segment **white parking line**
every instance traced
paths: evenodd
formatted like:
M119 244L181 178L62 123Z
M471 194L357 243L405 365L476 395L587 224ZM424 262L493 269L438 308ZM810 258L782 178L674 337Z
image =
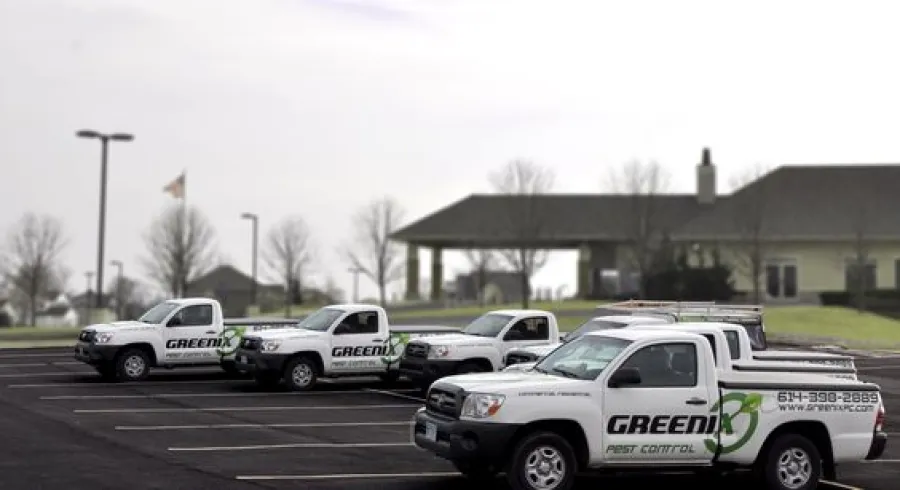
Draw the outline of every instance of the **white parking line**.
M78 382L62 383L9 384L5 387L14 389L35 388L71 387L74 388L90 388L119 386L158 386L174 384L214 384L233 383L239 380L225 379L218 380L180 380L158 381L126 382L122 383L110 382L94 382L82 383Z
M72 354L37 354L31 353L29 354L10 354L0 355L0 359L15 359L38 358L72 358Z
M257 411L278 411L301 410L358 410L404 408L415 408L417 405L407 404L371 405L366 404L360 405L318 406L268 406L206 407L178 408L123 408L101 409L74 409L73 413L88 414L111 413L175 413L198 412L227 412L234 411L238 412Z
M426 401L423 398L406 395L399 393L401 391L413 392L418 390L383 390L364 388L366 392L382 394L396 397L410 400L418 402L422 402Z
M40 400L92 400L115 399L157 399L180 398L211 398L222 397L226 398L239 397L255 397L301 396L320 395L349 394L370 394L371 390L343 390L321 391L293 392L245 392L223 393L182 393L148 394L104 395L63 395L41 396Z
M894 463L892 464L900 463L900 459L879 459L877 460L863 461L862 463L868 464L883 463Z
M0 364L0 368L32 367L56 366L67 365L83 365L79 362L58 361L60 362L29 363L8 363Z
M114 429L120 431L163 431L186 430L221 429L243 429L266 428L300 428L343 427L357 427L374 426L378 427L387 426L410 426L410 421L379 422L358 422L336 423L283 423L261 424L219 424L197 425L179 425L157 426L150 425L140 426L115 426Z
M856 368L858 372L868 371L883 370L900 370L900 365L892 365L888 366L859 366Z
M414 445L408 442L399 442L397 443L297 443L283 444L261 445L235 446L182 447L171 447L167 449L170 451L185 452L203 452L226 451L243 451L273 449L285 449L306 448L311 449L315 448L319 449L330 448L364 448L387 447L406 447Z
M824 485L829 487L836 488L844 490L863 490L862 488L844 484L827 480L819 480L819 484L820 486Z
M461 474L456 472L425 472L421 473L386 473L364 474L331 474L309 475L239 475L234 479L248 481L285 480L326 480L349 479L369 479L392 478L420 478L461 476Z
M96 375L96 371L61 371L57 372L49 372L27 373L4 374L0 374L0 378L27 378L47 376L61 376L84 375Z

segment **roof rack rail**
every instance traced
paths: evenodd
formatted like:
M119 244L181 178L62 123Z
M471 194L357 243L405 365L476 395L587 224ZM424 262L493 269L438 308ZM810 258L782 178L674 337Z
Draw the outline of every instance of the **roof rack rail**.
M601 305L600 308L628 309L647 308L683 307L706 306L714 306L716 302L710 301L698 301L694 302L678 301L650 300L628 300L606 305Z

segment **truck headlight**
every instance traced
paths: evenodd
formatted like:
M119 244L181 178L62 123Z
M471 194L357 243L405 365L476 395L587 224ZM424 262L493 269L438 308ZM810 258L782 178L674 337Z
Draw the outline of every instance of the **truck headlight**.
M278 349L281 345L281 341L268 340L261 343L261 351L274 351Z
M428 353L428 358L439 358L446 357L449 353L449 348L446 346L430 346Z
M505 395L473 393L467 396L463 404L461 412L461 417L480 418L486 418L495 415L499 410L505 400Z
M108 332L106 333L98 333L95 337L95 343L100 344L104 344L108 343L112 340L113 336L113 333Z

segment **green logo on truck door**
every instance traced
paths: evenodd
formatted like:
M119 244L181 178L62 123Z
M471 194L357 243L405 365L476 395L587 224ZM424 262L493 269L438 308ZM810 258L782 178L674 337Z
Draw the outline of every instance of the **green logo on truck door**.
M239 347L242 337L246 330L246 327L228 327L219 336L222 340L222 344L217 349L217 353L221 356L226 356L234 353Z
M389 365L398 361L403 352L403 351L411 336L407 333L397 333L392 335L384 342L385 353L381 358L381 360L384 364Z
M754 435L759 422L759 410L763 400L762 394L756 393L745 393L733 392L725 395L711 408L711 412L719 413L721 407L720 434L730 436L741 434L734 442L720 447L718 442L715 438L704 439L704 445L708 451L714 452L718 450L720 454L729 454L742 448Z

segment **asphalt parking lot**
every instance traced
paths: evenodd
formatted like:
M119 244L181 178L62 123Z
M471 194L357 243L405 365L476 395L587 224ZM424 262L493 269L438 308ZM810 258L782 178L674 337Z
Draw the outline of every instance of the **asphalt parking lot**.
M260 392L252 381L230 379L215 369L156 370L146 382L130 384L102 383L93 370L73 360L68 349L34 350L0 350L0 433L6 445L0 464L0 488L61 489L170 489L339 488L413 490L462 488L468 483L456 474L450 464L418 450L409 444L409 420L420 403L414 391L401 385L387 387L373 380L346 380L327 382L310 393ZM887 430L892 436L883 461L841 467L836 489L892 490L900 479L900 422L891 414L900 414L900 356L884 358L858 358L861 378L880 384L887 408ZM746 485L742 478L727 481L668 475L662 480L633 476L603 479L604 486L612 489L682 480L693 488L719 488L726 483L736 490ZM578 488L594 487L599 483L593 478L580 479Z

